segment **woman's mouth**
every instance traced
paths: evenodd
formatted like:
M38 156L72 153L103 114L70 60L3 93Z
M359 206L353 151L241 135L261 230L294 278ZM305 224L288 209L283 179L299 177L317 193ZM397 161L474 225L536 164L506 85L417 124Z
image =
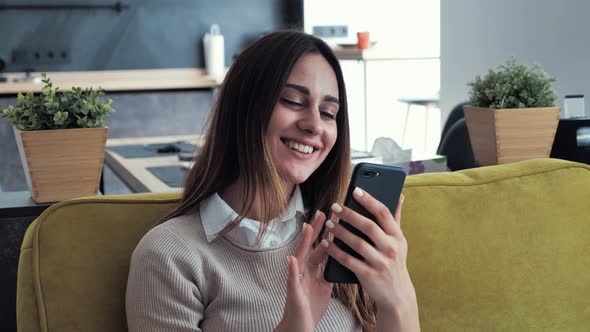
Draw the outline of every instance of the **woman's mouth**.
M314 147L293 141L291 140L281 139L281 140L285 145L291 149L304 154L309 154L313 153L316 149Z

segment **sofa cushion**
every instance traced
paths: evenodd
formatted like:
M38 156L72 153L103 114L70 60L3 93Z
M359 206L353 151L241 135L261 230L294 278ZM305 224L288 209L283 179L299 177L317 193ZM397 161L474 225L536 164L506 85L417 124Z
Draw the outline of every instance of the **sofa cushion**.
M402 227L409 244L408 265L417 293L423 331L587 331L590 326L590 207L590 166L553 159L540 159L505 165L479 168L452 173L433 173L411 176L406 180Z
M139 241L159 220L177 204L179 194L141 195L93 197L72 200L59 203L46 210L28 229L22 244L19 265L17 305L17 325L19 331L126 331L125 304L125 292L131 254Z

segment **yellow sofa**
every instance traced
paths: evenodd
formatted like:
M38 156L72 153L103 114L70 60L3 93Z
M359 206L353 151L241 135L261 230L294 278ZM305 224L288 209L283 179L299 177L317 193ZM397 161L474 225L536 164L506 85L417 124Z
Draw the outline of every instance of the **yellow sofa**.
M590 331L590 166L553 159L540 159L506 165L480 168L452 173L435 173L412 176L407 179L402 225L410 247L408 264L417 291L422 331ZM83 198L59 203L48 209L29 227L22 245L18 273L17 322L19 331L126 331L124 300L130 254L144 233L177 203L178 194L143 194L138 195Z

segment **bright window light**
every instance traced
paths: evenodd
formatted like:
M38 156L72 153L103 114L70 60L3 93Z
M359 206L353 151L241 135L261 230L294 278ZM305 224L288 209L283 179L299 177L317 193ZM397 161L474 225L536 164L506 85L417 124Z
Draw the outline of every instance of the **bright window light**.
M316 26L347 26L349 36L329 37L321 37L331 44L351 45L356 43L356 31L369 31L376 48L384 50L387 55L387 59L376 61L369 60L366 64L367 104L366 125L364 110L364 69L362 61L350 60L341 61L347 86L351 121L351 137L353 149L370 150L375 139L379 137L390 137L405 148L412 148L414 157L431 156L435 153L440 136L441 122L440 109L436 106L428 108L428 120L426 120L426 108L418 104L406 103L399 100L437 100L440 87L440 0L395 1L391 0L304 0L304 30L312 34ZM405 138L402 137L409 108Z

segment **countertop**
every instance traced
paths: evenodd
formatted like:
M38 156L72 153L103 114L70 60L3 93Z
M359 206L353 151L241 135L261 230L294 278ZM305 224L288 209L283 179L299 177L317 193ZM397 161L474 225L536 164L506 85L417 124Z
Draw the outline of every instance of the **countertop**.
M47 76L52 80L54 86L63 91L74 87L89 88L101 88L108 92L117 91L135 91L168 90L213 88L218 86L221 82L207 76L205 70L200 68L177 68L173 69L116 70L100 71L77 71L47 72ZM21 79L25 77L25 73L6 73L7 82L0 82L0 94L15 94L19 92L25 93L29 91L36 92L41 92L43 85L40 72L31 73L32 80L14 82L15 79Z

